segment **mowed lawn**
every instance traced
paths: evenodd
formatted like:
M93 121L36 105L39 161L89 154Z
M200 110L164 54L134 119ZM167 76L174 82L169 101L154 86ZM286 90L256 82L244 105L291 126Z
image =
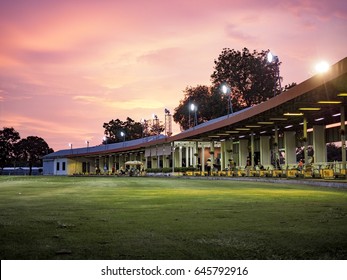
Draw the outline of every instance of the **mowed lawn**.
M338 189L319 187L291 185L289 179L287 183L244 182L228 180L214 180L162 178L108 177L10 177L2 176L0 180L0 259L347 259L347 189Z

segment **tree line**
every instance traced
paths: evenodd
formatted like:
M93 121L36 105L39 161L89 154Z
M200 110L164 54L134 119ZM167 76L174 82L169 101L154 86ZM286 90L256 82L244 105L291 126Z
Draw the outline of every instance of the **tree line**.
M42 166L42 157L50 153L55 152L49 146L43 138L36 136L29 136L25 138L21 138L19 133L12 127L4 127L0 132L0 168L22 166L29 167L29 175L33 174L32 173L32 167L37 166Z
M164 131L164 126L160 122L157 116L153 116L153 120L143 120L139 122L135 121L129 117L127 117L126 121L121 121L120 119L112 120L107 123L103 123L104 132L105 136L103 140L103 144L107 144L121 142L127 140L133 140L138 139L149 136L158 135Z

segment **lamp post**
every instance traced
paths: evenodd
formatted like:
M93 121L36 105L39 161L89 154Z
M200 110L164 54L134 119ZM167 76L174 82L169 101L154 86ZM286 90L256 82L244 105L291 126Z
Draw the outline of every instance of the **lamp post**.
M105 146L105 151L107 148L107 141L108 143L107 138L105 134L103 138L103 143Z
M190 106L190 109L193 113L194 111L194 121L193 126L196 126L197 124L197 107L193 102Z
M70 147L71 154L73 154L73 147L72 143L69 143L69 147Z
M87 146L87 153L89 150L89 141L87 139L85 142Z
M166 107L165 110L165 135L169 137L172 135L172 116L170 112Z
M126 136L125 132L121 131L120 134L121 137L123 137L123 147L125 144L125 134Z
M277 56L273 54L269 51L267 55L267 59L268 63L273 64L275 64L276 68L276 82L278 82L280 91L280 93L282 89L281 86L280 74L279 67L279 60L278 56ZM275 82L274 89L274 97L276 94L276 84Z
M148 135L148 131L149 121L145 119L141 119L141 122L140 120L142 127L142 138L147 137Z
M160 132L160 127L159 129L160 124L158 116L155 114L153 114L153 128L152 128L156 133L157 137L158 136Z
M233 111L231 99L231 90L229 85L225 82L223 84L222 82L221 88L220 88L223 94L228 95L228 118L230 114L233 114Z

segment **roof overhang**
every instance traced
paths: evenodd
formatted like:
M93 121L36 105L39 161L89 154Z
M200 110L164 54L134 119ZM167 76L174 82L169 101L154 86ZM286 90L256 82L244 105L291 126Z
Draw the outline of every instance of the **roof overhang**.
M329 125L340 121L339 115L341 111L341 107L346 107L347 103L347 58L344 59L333 65L328 72L316 75L296 86L260 104L221 118L217 121L200 125L183 132L170 138L171 141L186 140L194 139L197 140L213 140L227 138L253 133L271 133L274 126L283 129L297 130L302 128L303 119L305 118L309 126L318 125Z

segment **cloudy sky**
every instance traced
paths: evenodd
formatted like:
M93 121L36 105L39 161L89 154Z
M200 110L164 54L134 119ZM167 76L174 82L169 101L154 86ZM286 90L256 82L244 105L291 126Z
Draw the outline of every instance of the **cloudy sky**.
M163 120L165 107L173 112L183 97L183 91L187 86L210 85L210 76L213 71L214 61L225 47L240 50L244 47L260 51L269 49L276 54L282 62L280 75L284 77L283 85L293 82L300 83L314 74L314 65L323 59L332 64L347 56L347 2L342 0L305 0L299 1L279 0L233 0L203 0L197 1L177 0L173 1L157 0L138 1L134 0L93 0L74 1L66 0L54 1L14 0L0 2L0 127L14 127L23 138L31 135L43 137L54 150L69 148L67 143L73 143L73 147L83 147L87 139L91 145L99 145L103 136L103 123L117 118L124 120L129 116L135 120L150 119L154 112Z

